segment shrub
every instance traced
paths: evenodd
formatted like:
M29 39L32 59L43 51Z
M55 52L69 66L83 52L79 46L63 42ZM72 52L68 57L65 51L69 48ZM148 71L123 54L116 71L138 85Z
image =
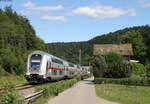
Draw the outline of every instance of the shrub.
M145 68L143 64L132 62L128 63L131 65L132 69L132 73L133 75L142 76L145 74Z
M124 58L120 55L116 53L112 52L110 53L108 53L104 55L105 59L107 63L108 64L112 64L121 62L123 59Z
M5 88L3 93L2 96L1 98L0 96L0 104L23 104L23 101L18 99L21 99L18 97L20 97L15 89L14 89L12 84L8 83L3 87Z
M93 75L96 77L102 77L104 72L107 70L107 65L104 57L102 56L96 56L92 61L91 63L93 68Z
M61 92L68 88L69 88L75 84L76 83L78 83L76 82L82 79L80 78L82 77L78 76L73 79L67 80L63 80L58 82L45 84L37 87L36 88L37 91L44 90L44 93L42 97L41 98L41 99L39 99L35 102L33 103L38 104L45 103L46 101L47 98L48 100L48 97L52 96L56 96ZM39 101L41 100L42 102ZM44 98L45 100L43 100ZM39 102L41 103L38 103Z
M17 62L17 60L15 56L10 49L0 49L0 57L1 55L0 59L0 63L5 71L10 72L8 73L12 73L16 62Z
M103 77L108 78L123 78L130 77L132 72L131 65L127 64L129 63L123 62L117 62L119 63L109 64L108 65L108 69L107 70L103 75Z
M18 57L20 56L16 57L15 54L8 48L4 49L0 49L0 54L1 58L0 56L0 62L1 66L5 71L9 73L13 73L14 75L14 73L18 75L22 74L26 71L24 70L25 66L25 63L22 58L23 57Z
M150 79L140 78L123 78L119 79L105 78L95 78L94 81L96 84L109 83L116 84L129 85L145 86L150 86Z
M4 70L1 66L0 64L0 77L1 77L9 75L9 73Z
M103 56L97 56L93 59L92 63L93 71L93 75L96 77L114 78L119 78L130 77L132 72L132 70L131 65L125 62L123 62L123 57L120 55L116 53L109 53Z

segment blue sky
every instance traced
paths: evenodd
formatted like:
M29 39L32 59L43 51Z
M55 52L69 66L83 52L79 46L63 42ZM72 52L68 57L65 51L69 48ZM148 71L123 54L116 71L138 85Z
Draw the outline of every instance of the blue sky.
M36 34L47 43L52 42L70 42L85 41L90 39L96 36L104 34L128 27L146 25L150 25L150 0L12 0L12 2L0 2L0 7L3 7L2 8L7 5L12 5L12 8L18 13L27 17L30 21L36 31Z

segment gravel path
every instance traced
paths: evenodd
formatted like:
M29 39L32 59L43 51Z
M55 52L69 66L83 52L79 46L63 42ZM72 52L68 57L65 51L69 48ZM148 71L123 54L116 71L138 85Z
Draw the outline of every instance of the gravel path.
M71 88L61 93L56 97L48 101L47 104L116 104L118 103L111 102L103 99L96 96L94 85L92 82L92 79L86 79L88 80L81 81L76 84Z

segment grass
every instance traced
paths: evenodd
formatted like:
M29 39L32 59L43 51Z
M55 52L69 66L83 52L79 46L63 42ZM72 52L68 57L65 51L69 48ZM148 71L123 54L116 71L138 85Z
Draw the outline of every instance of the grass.
M128 86L124 85L110 84L96 84L95 86L96 94L100 97L104 98L111 101L118 102L122 104L150 104L150 87L140 86Z
M23 75L21 76L13 75L9 75L7 76L1 76L0 79L0 88L4 86L8 83L14 85L23 84L27 83L27 82Z

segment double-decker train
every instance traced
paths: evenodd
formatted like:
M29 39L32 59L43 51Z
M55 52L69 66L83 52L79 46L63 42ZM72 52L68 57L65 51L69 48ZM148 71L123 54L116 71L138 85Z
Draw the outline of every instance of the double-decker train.
M66 61L62 59L52 55L44 52L42 51L35 51L30 54L29 53L27 64L27 71L25 75L25 79L26 78L28 82L33 83L39 83L47 81L61 80L62 79L70 78L75 77L73 76L80 74L78 75L82 75L84 71L80 65L76 65L70 62Z

